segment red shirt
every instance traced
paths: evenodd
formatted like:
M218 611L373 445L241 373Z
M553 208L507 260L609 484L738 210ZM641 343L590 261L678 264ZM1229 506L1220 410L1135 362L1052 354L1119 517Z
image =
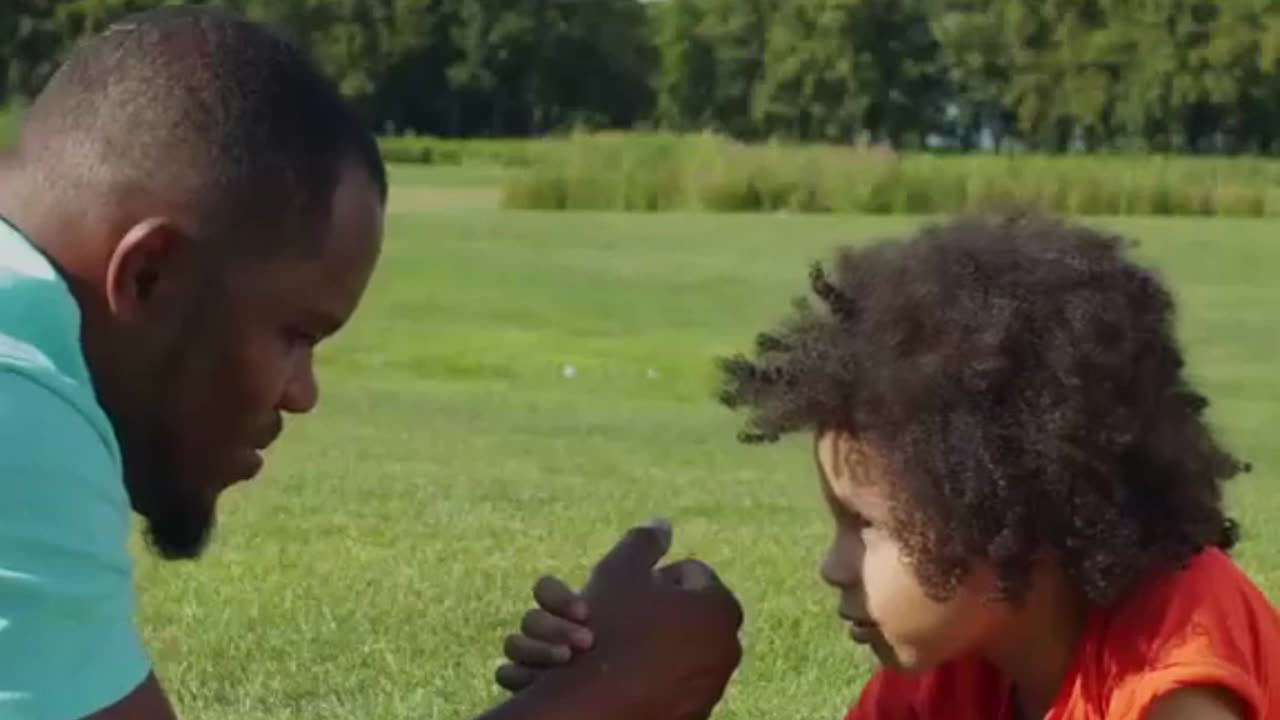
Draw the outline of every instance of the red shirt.
M1181 686L1211 684L1229 689L1244 701L1253 720L1280 720L1280 613L1222 551L1210 548L1195 558L1186 569L1154 580L1115 607L1095 611L1088 620L1071 667L1045 720L1140 720L1154 701ZM974 657L953 661L921 675L905 675L882 670L874 675L845 720L896 720L944 718L948 720L1008 720L1013 717L1010 685L988 662Z

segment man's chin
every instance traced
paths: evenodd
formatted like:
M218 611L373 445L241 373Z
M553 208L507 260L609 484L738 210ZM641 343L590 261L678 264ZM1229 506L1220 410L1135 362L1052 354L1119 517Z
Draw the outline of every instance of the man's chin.
M179 512L172 512L173 508L159 516L147 518L145 535L149 546L160 558L167 560L194 560L201 556L210 542L216 522L214 509L212 504L205 508L188 507Z

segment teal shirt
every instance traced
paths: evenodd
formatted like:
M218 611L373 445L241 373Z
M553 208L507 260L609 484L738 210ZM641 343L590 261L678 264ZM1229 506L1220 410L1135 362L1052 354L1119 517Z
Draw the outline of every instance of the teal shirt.
M75 299L49 262L14 228L0 220L0 720L66 720L80 718L120 700L147 678L149 664L134 623L133 569L127 544L130 527L130 507L124 486L120 452L111 425L97 401L80 347L80 314Z

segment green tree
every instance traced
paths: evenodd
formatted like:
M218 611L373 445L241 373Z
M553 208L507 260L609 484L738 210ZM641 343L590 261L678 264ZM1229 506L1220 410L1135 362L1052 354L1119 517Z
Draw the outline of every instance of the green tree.
M889 142L893 147L919 147L927 135L942 127L942 119L950 93L947 69L940 45L932 31L929 21L929 4L920 0L862 0L856 4L852 43L857 54L854 63L856 78L854 90L863 96L866 107L862 121L866 130L875 139Z
M285 28L314 54L323 68L375 127L454 135L542 133L572 126L630 127L650 121L679 130L713 129L746 138L772 136L846 141L861 135L912 148L931 135L950 135L961 147L974 148L988 136L1040 150L1131 148L1161 151L1274 151L1280 122L1280 3L1267 0L658 0L192 0L220 4ZM126 13L178 0L16 0L0 4L0 99L12 104L36 93L73 44Z
M780 6L771 26L765 53L765 71L756 91L755 113L759 123L771 133L826 140L850 140L861 133L897 146L918 145L928 133L940 126L946 103L947 76L939 45L929 27L927 5L909 0L796 0Z
M575 0L462 0L451 36L459 51L458 60L447 70L451 86L491 110L491 128L496 134L540 132L577 122L596 124L627 124L650 112L648 81L653 63L646 12L640 0L594 0L586 4Z
M715 57L713 47L699 31L707 12L701 0L668 0L657 5L654 12L655 36L659 54L659 68L655 86L657 98L656 116L661 125L678 130L687 130L706 127L712 122L712 102L716 81Z
M862 129L867 103L858 86L855 65L858 53L852 42L857 0L793 0L781 5L771 24L765 52L765 71L757 88L754 106L757 120L769 134L832 141L851 141Z
M931 7L929 18L930 29L939 45L939 53L951 91L944 111L946 132L964 149L974 149L987 134L996 148L1001 147L1007 131L1015 126L1014 114L1007 110L1004 95L1010 80L1006 36L999 21L1003 0L940 0Z
M383 60L383 71L372 100L370 114L379 127L391 130L409 129L450 136L466 134L461 97L451 84L447 70L462 57L452 35L460 13L458 0L395 0L387 52Z
M767 36L779 0L671 0L661 4L656 31L656 42L661 60L656 83L659 121L665 126L680 129L711 129L742 137L750 137L759 133L751 111L755 89L763 74Z

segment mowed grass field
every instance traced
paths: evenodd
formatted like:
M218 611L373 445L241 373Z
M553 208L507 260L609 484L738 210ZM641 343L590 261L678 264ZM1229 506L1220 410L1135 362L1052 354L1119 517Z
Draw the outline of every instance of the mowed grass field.
M502 696L491 682L503 639L530 603L529 586L540 573L558 573L576 582L626 527L661 513L677 528L672 557L692 555L714 563L745 604L745 657L718 719L839 718L871 670L867 654L849 644L816 570L830 530L803 439L764 449L737 445L738 419L714 403L713 357L748 347L754 333L786 312L790 298L805 289L807 266L839 245L912 230L919 218L516 213L488 209L483 191L495 174L479 170L399 169L385 255L364 305L349 329L320 352L322 401L315 415L293 420L260 479L227 493L217 540L202 561L168 566L139 553L140 620L158 669L185 718L259 720L293 718L470 718ZM1181 326L1194 374L1213 397L1212 418L1233 447L1257 467L1233 486L1230 499L1247 532L1237 557L1275 602L1280 596L1280 444L1275 440L1280 414L1280 227L1263 220L1094 220L1142 238L1141 256L1164 269L1181 302Z

